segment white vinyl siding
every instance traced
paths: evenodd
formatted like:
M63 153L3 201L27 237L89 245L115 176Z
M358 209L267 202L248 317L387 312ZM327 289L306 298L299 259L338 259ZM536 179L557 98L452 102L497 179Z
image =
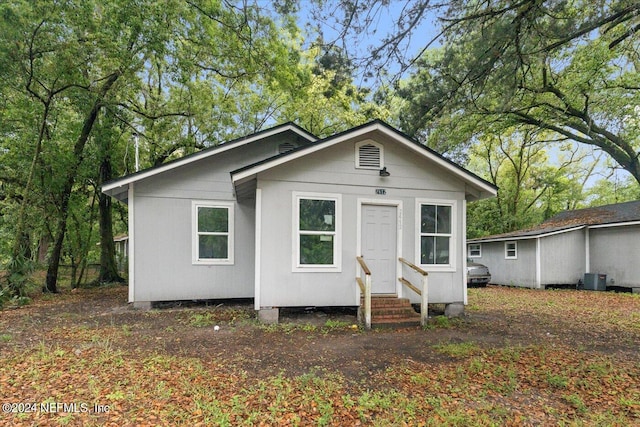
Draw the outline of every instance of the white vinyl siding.
M192 204L192 229L193 231L192 256L194 264L233 264L233 242L234 208L232 203L224 202L216 202L194 201Z
M456 235L455 231L456 223L456 202L441 200L417 200L416 224L417 232L417 246L418 264L432 269L445 270L455 269L455 243Z
M517 242L513 241L509 242L505 242L505 259L517 259Z
M293 271L339 271L341 264L340 242L341 238L341 195L294 193L293 213L294 223L294 239L293 246L294 262Z
M363 141L356 144L356 168L363 169L373 169L378 170L384 168L383 153L383 148L381 144L371 141Z

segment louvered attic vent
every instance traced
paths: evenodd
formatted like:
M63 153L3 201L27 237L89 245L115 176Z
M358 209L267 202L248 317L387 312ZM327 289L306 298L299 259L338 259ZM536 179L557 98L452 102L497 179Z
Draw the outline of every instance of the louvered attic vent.
M366 169L380 169L383 167L382 156L382 146L369 142L357 146L356 157L356 167Z
M278 146L278 153L281 154L292 150L296 148L296 146L294 143L290 142L287 142L283 143Z

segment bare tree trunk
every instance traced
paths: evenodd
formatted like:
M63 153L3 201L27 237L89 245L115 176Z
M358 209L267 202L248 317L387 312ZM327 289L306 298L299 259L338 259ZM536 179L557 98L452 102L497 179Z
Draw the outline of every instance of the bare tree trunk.
M120 76L120 72L115 72L108 77L104 83L91 109L84 122L83 127L74 147L74 161L67 173L67 180L63 189L60 213L57 222L54 246L47 271L46 282L46 290L50 292L57 292L57 279L61 255L67 225L69 201L78 169L83 159L83 152L97 118L99 112L103 105L104 98L112 86Z
M71 258L71 262L70 285L73 290L79 286L79 281L77 281L77 276L78 264L75 258L72 254Z
M120 276L116 259L115 243L113 237L112 214L112 207L111 198L96 188L94 195L94 202L97 198L98 204L100 242L100 263L98 276L94 281L98 283L104 283L117 282L122 283L126 281ZM100 160L98 186L101 186L113 178L113 171L111 158L113 134L105 131L105 137L100 139L99 155ZM106 128L110 128L113 124L113 116L106 116L104 121Z
M46 259L49 247L51 242L50 237L48 234L43 234L40 239L39 242L38 249L37 262L42 263L46 262Z
M99 204L100 214L100 236L101 244L100 269L97 281L102 283L111 282L123 282L125 281L119 274L115 256L115 245L113 239L111 207L111 202L109 196L101 195Z

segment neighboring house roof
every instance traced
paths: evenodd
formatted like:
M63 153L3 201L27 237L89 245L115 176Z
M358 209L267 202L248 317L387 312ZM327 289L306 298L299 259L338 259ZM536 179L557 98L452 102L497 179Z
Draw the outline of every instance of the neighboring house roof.
M310 142L315 142L318 138L304 129L293 123L290 122L246 136L235 139L180 158L160 165L139 171L111 181L106 183L102 187L102 191L111 196L120 199L125 199L129 184L206 158L222 153L229 150L262 140L271 136L288 132L294 132L304 139ZM117 196L125 194L120 198Z
M235 186L254 179L256 174L327 148L344 141L376 131L395 140L420 155L432 161L458 177L469 186L475 190L477 199L495 196L497 190L496 186L467 170L428 147L412 139L379 119L315 142L309 145L299 147L286 153L280 154L238 169L231 172L232 180Z
M576 210L571 210L562 212L547 220L538 226L532 228L474 239L469 239L467 243L476 243L496 241L517 240L542 237L554 234L567 232L587 227L592 228L607 227L631 224L640 223L640 200L634 201Z
M640 201L634 201L576 210L572 211L565 211L558 214L543 223L551 225L601 225L627 222L640 221Z

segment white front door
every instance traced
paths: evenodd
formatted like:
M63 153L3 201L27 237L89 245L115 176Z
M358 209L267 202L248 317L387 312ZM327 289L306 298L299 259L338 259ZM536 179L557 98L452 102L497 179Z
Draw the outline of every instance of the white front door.
M364 260L371 271L372 287L372 294L397 294L396 288L397 276L396 272L397 260L397 206L362 204L362 211L361 248Z

